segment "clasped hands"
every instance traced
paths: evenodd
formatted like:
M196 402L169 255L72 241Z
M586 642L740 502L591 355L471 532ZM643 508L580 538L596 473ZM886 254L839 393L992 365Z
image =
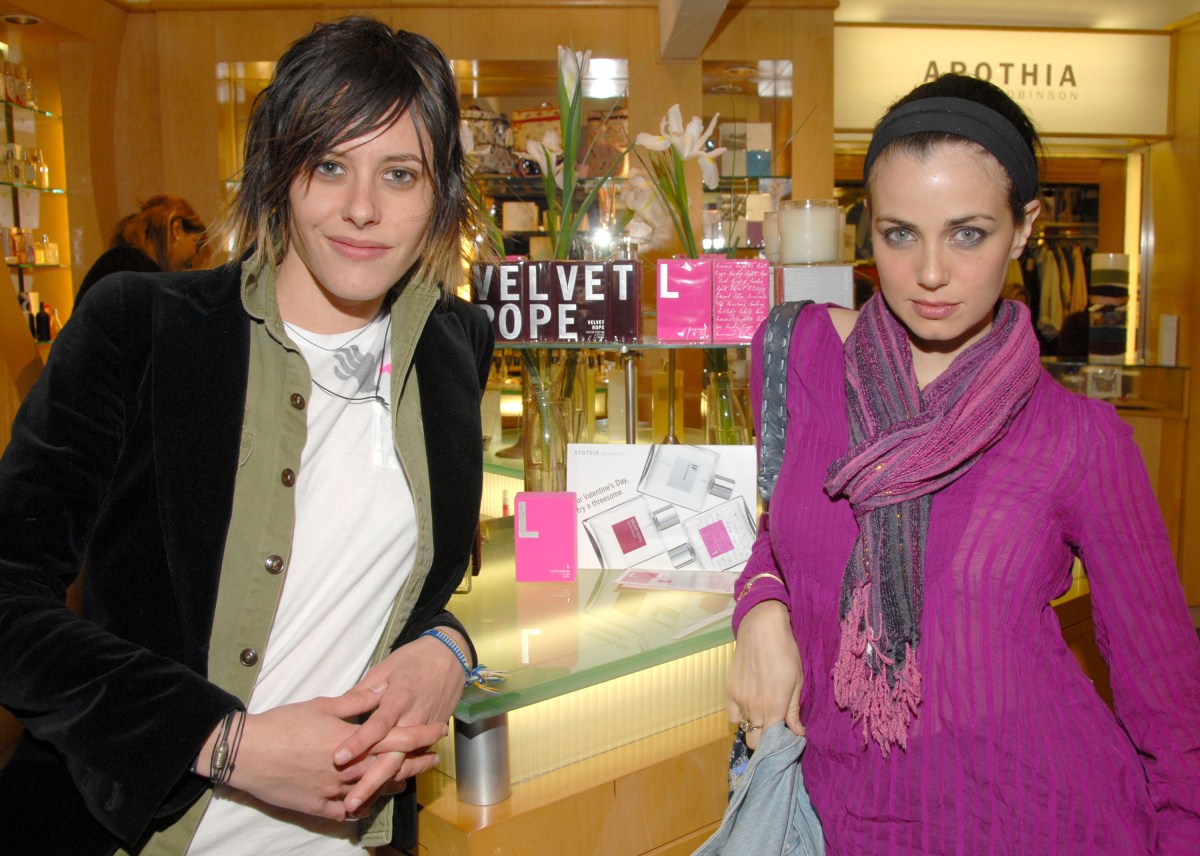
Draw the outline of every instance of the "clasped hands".
M447 732L447 722L463 691L463 668L442 643L430 637L422 637L397 649L366 673L356 685L338 697L321 697L248 715L229 785L273 805L333 820L351 820L365 815L377 797L402 791L406 780L433 767L438 757L427 750ZM206 776L209 754L215 738L211 736L198 757L197 772Z

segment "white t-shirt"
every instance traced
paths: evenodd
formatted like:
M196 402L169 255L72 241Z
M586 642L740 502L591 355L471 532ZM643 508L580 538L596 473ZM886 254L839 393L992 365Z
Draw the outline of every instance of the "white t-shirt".
M356 334L319 335L288 325L289 335L310 366L314 383L307 404L307 436L295 487L296 518L286 578L248 710L253 713L320 696L336 696L351 688L365 671L399 589L412 570L417 542L413 496L393 446L390 408L390 324L387 312ZM356 823L327 821L265 805L240 791L218 786L187 852L189 856L360 855Z

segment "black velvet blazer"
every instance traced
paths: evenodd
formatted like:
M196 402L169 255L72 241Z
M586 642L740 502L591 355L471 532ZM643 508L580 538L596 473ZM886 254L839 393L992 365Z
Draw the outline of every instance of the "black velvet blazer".
M206 681L208 650L238 458L247 376L251 320L242 307L237 267L204 272L113 275L95 287L57 338L48 364L17 415L10 444L0 462L0 702L24 723L26 732L0 778L0 852L28 854L105 854L132 846L179 816L208 786L186 769L211 728L238 700ZM438 624L458 624L444 609L466 567L477 523L483 473L479 402L491 359L492 333L481 312L455 298L436 305L414 350L433 502L434 563L397 646ZM63 605L66 588L85 564L84 617L79 619ZM397 805L397 821L415 822L415 804Z

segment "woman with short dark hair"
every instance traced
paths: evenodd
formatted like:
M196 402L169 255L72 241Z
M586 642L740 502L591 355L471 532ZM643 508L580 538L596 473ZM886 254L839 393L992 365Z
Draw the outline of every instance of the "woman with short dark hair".
M491 329L480 311L451 295L461 275L462 240L477 216L468 199L455 84L448 61L428 39L363 17L318 26L287 50L251 115L242 183L229 216L214 231L230 258L215 271L108 276L94 288L56 342L45 370L25 402L0 465L0 702L23 722L26 733L0 777L0 850L17 853L351 854L373 845L416 843L415 794L404 782L435 763L431 752L476 666L470 640L445 606L466 568L477 523L483 469L479 403L492 357ZM64 590L86 564L82 618L63 606Z

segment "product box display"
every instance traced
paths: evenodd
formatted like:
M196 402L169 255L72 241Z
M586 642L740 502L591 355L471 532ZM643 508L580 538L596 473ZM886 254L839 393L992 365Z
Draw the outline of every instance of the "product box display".
M819 303L830 303L848 308L854 308L854 290L853 265L784 265L775 267L774 303L810 300Z
M577 550L575 520L576 496L572 491L562 492L520 492L516 494L514 510L514 534L516 578L519 582L575 581L577 572Z
M659 259L657 266L657 338L661 342L710 344L743 344L749 342L758 326L769 312L772 296L770 264L763 259L728 259L717 255L699 259Z
M705 259L659 259L657 263L657 284L656 301L657 335L660 342L693 343L710 343L712 339L712 261Z
M641 266L636 260L585 261L535 261L510 259L498 264L475 263L471 271L471 300L483 308L491 322L497 344L520 342L635 342L641 337Z
M755 446L627 445L572 444L568 447L567 488L577 496L576 518L579 567L739 574L746 563L756 536L755 509L756 453Z
M566 261L552 261L541 265L549 274L548 284L557 325L550 338L559 341L586 341L601 342L606 340L605 322L608 287L608 266L602 262Z
M749 343L758 327L770 311L772 287L770 265L765 259L722 259L713 261L713 342L721 344L738 344Z

